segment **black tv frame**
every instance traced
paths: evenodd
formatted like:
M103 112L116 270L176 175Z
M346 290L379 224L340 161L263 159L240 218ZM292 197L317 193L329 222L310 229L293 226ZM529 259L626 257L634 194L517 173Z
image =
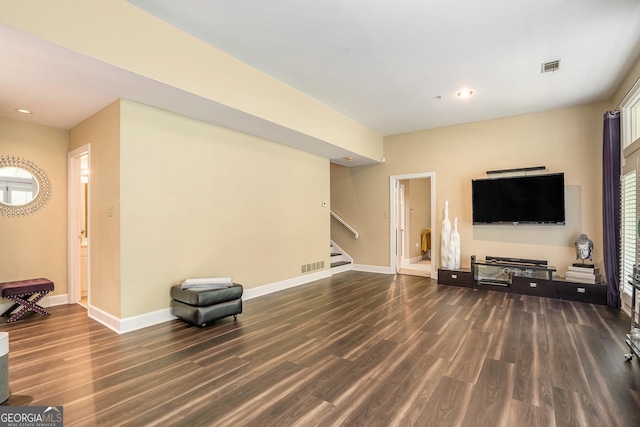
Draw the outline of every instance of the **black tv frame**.
M473 225L566 225L566 217L564 173L540 174L485 178L472 180L472 213Z

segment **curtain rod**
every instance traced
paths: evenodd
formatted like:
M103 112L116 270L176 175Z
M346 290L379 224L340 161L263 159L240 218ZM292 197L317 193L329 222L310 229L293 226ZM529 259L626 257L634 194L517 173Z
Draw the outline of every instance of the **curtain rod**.
M640 76L639 76L631 87L626 93L620 102L617 106L614 111L619 111L622 104L628 96L640 82Z

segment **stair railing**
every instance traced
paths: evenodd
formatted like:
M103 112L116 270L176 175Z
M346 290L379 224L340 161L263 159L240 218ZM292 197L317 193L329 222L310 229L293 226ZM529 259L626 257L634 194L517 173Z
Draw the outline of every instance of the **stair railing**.
M344 220L334 212L331 210L330 212L331 216L337 220L339 222L346 228L354 234L354 238L357 239L359 238L359 234L357 230L356 230Z

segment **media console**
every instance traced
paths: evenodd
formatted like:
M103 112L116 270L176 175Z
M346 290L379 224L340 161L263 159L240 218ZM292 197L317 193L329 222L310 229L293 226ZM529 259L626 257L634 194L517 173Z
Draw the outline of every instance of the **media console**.
M475 255L471 255L471 269L474 275L474 279L477 283L482 284L501 286L511 286L514 277L537 278L544 278L551 280L556 269L555 267L547 265L548 261L516 258L507 258L488 256L483 260L476 260Z
M439 268L438 273L438 284L459 286L477 289L481 289L552 298L607 305L606 284L587 284L568 281L561 278L553 278L556 267L547 265L546 261L510 258L488 257L483 260L477 260L475 256L471 256L471 269L449 269Z

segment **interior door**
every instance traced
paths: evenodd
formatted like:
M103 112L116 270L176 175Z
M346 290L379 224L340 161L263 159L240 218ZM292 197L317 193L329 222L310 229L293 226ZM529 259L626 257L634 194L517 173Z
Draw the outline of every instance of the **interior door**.
M88 182L89 160L89 145L71 151L68 155L68 267L69 277L68 300L70 304L80 303L82 298L82 304L88 307L88 300L90 288L90 243L89 230L89 186Z

